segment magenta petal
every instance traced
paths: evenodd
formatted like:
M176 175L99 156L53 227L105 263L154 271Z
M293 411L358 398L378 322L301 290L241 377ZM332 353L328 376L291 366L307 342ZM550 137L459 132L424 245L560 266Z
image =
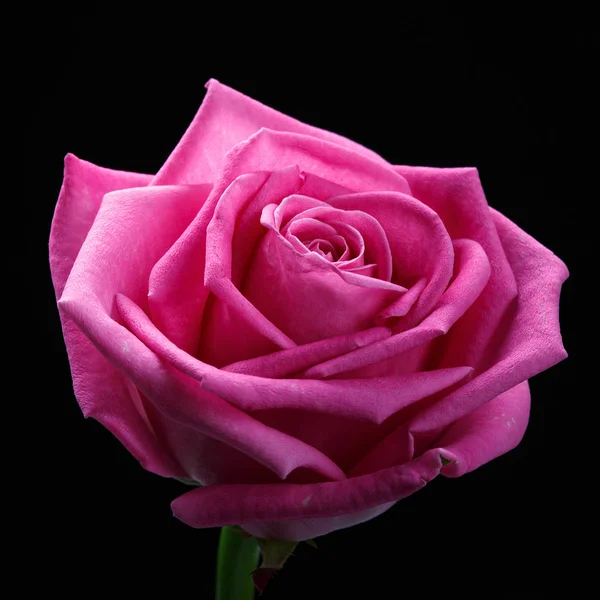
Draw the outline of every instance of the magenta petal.
M180 371L200 382L202 389L213 393L246 411L273 409L297 409L358 419L380 423L399 409L452 385L470 375L472 369L466 366L448 370L411 374L403 376L370 380L338 380L328 381L281 379L269 379L220 370L205 364L186 353L174 345L155 328L144 313L125 296L117 295L117 303L120 313L131 331L161 358L167 361Z
M298 165L299 169L306 174L307 182L310 174L326 180L332 184L360 192L376 191L383 189L410 194L410 189L404 178L385 162L379 162L329 142L305 135L261 129L250 138L234 147L227 156L225 164L215 184L215 197L218 198L234 179L244 174L259 171L274 171L292 165ZM305 191L301 190L302 194L306 195Z
M116 365L156 408L157 415L167 424L173 423L198 431L244 453L284 478L301 465L326 478L344 478L343 472L319 451L291 437L263 425L221 399L201 390L198 384L167 366L137 338L114 319L117 315L114 304L116 294L122 290L141 304L145 304L148 275L156 261L182 232L204 200L203 186L166 186L113 192L106 197L75 263L59 305L109 361ZM111 416L119 414L123 397L102 396L101 410ZM198 457L194 454L193 439L186 439L190 445L183 448L185 461L198 465ZM204 440L200 438L196 452L204 449ZM150 323L144 312L138 308L141 314Z
M445 456L453 461L441 471L445 476L456 477L471 471L516 447L523 438L529 420L530 402L530 394L528 382L524 381L491 400L476 410L459 419L449 426L441 439L435 444L442 448Z
M203 285L206 276L223 289L222 294L227 297L236 296L236 289L231 289L229 280L238 288L245 274L256 245L265 232L258 220L264 206L298 190L305 180L297 167L291 166L274 172L269 176L259 173L242 176L242 181L226 194L219 195L211 194L209 205L202 210L193 224L155 266L150 277L150 304L153 321L166 336L183 349L193 354L198 353L213 364L219 365L276 350L278 345L271 339L280 339L284 348L290 343L262 318L254 313L255 320L270 335L266 337L250 325L248 320L229 310L227 304L213 295L208 303L210 291ZM258 186L261 181L265 183L255 195L246 196L242 192L253 188L251 182Z
M261 354L272 351L273 346L284 348L294 347L295 343L280 330L245 297L232 281L234 240L239 215L249 205L255 205L255 196L261 191L258 200L262 205L280 199L282 194L301 185L301 179L296 168L287 172L275 172L284 176L279 178L263 173L254 173L238 177L225 191L218 202L206 233L206 264L204 276L205 287L217 297L214 304L208 307L204 320L205 326L200 347L200 357L218 367L241 356L248 356L249 352ZM241 230L236 234L243 237L245 232ZM247 248L251 253L254 248ZM271 185L264 185L268 181Z
M280 478L284 478L299 467L306 467L328 479L341 479L345 477L343 473L335 464L314 448L292 437L265 426L223 400L200 389L197 383L168 367L134 335L107 315L97 296L90 294L77 295L76 289L85 292L91 281L86 282L83 273L72 293L61 301L61 307L77 324L109 360L119 365L125 376L144 393L165 419L195 430L204 435L212 437L246 454L275 472Z
M84 414L96 419L112 432L146 469L164 476L186 476L185 472L159 444L151 431L135 390L92 344L66 314L61 312L61 321L71 369L75 394ZM65 159L64 179L53 221L50 238L50 266L57 299L61 298L68 277L100 207L104 195L115 190L147 185L151 179L150 175L121 172L102 168L68 154ZM106 408L106 400L113 403L111 408Z
M496 360L492 366L474 378L463 387L438 402L416 417L411 425L411 431L418 432L430 431L449 424L510 389L566 358L567 354L562 343L558 316L561 285L568 276L568 271L564 263L551 252L505 217L492 209L492 217L516 280L518 289L518 300L510 322L506 323L502 344L498 349Z
M387 236L381 224L367 212L360 210L342 210L334 208L328 205L311 208L300 213L281 230L282 235L299 219L316 219L335 228L339 227L342 233L347 225L359 232L363 240L365 259L368 263L377 264L378 279L385 281L390 281L392 273L392 256Z
M64 166L64 179L52 223L50 238L50 264L57 298L60 298L73 264L97 214L104 195L115 190L145 186L153 179L151 175L123 172L103 168L78 158L71 154L66 154Z
M376 317L376 322L384 323L386 318L397 317L403 317L409 312L419 298L421 293L426 287L428 282L427 278L424 277L419 280L404 294L394 302L382 310Z
M307 378L326 378L369 366L401 354L422 345L447 332L473 303L485 287L490 275L490 265L480 245L470 240L456 240L454 244L455 260L455 278L442 296L435 309L418 326L396 334L386 339L307 369L301 376Z
M207 92L201 106L188 129L153 181L153 185L215 182L218 172L224 167L226 154L236 145L250 137L262 128L302 134L322 139L345 148L378 163L387 164L383 159L373 152L354 142L336 134L302 123L232 89L212 79L206 84Z
M257 250L242 289L244 296L271 322L298 344L310 343L326 338L354 333L370 327L376 314L406 290L388 282L339 269L331 262L316 253L299 254L281 234L269 230Z
M455 384L469 377L472 372L472 367L458 367L452 369L413 373L399 376L375 379L337 380L326 381L285 379L273 380L258 378L248 383L248 388L242 393L238 390L232 391L232 384L223 378L207 379L202 386L248 411L274 409L294 409L368 421L380 424L393 414L409 405Z
M244 361L240 361L226 366L224 370L236 373L246 374L269 378L283 378L356 349L386 338L391 335L390 329L383 327L376 327L356 333L334 337L266 355Z
M266 207L261 216L261 222L264 226L277 232L286 233L281 231L288 225L290 220L307 210L319 207L328 207L328 203L300 194L293 194L284 198L278 203Z
M176 517L192 527L210 527L240 524L253 535L263 535L267 532L276 533L276 538L300 541L359 523L381 513L395 502L417 491L438 475L442 466L440 451L434 450L409 463L374 473L337 482L298 485L282 483L271 485L219 485L195 489L174 500L171 506ZM377 512L374 507L383 507Z
M447 335L438 354L442 359L431 367L450 366L457 364L470 364L479 368L487 368L494 360L492 355L500 343L494 338L506 328L504 322L517 295L517 287L513 273L490 214L489 208L476 168L437 168L397 166L396 171L406 177L410 184L414 197L431 207L441 218L452 239L472 239L480 244L488 257L491 267L491 276L486 288L473 305Z
M208 297L202 276L206 257L207 230L221 196L237 177L260 171L283 171L291 165L298 165L298 173L305 170L304 183L310 182L315 190L348 188L362 190L390 189L410 192L407 182L386 163L378 162L337 145L307 136L262 129L246 141L240 143L228 153L222 170L206 202L196 218L187 230L155 267L150 278L150 305L153 319L164 333L179 346L190 353L196 353L202 319ZM237 258L232 263L234 285L238 286L239 273L246 273L236 267ZM237 356L225 361L240 360L252 356ZM234 239L234 255L236 251L236 243ZM324 182L329 177L334 181Z
M376 222L380 223L387 237L393 262L393 280L401 285L410 286L426 276L428 282L411 309L411 324L416 324L433 308L446 288L452 275L454 258L452 242L443 222L435 212L414 198L405 194L388 192L350 194L330 199L329 204L345 211L362 211L372 216ZM393 312L390 316L402 316ZM392 311L388 308L386 315ZM408 327L405 322L402 327Z

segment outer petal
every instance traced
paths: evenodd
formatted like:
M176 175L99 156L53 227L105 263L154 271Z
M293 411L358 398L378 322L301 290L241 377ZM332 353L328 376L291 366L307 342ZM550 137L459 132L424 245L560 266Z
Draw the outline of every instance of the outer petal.
M64 179L52 222L50 238L50 265L57 298L61 296L65 284L74 262L96 216L104 195L112 191L147 185L153 179L151 175L123 172L103 168L79 159L70 153L65 156Z
M526 380L564 359L567 355L561 340L558 316L560 289L568 274L566 267L557 257L503 216L492 210L492 217L515 275L519 291L519 298L505 336L504 344L497 349L499 358L497 363L455 391L435 402L391 433L360 461L352 473L362 473L389 466L393 453L397 452L396 460L401 460L408 455L406 449L416 443L426 442L450 425L441 443L451 445L456 451L457 465L447 467L446 472L451 476L472 470L487 460L513 447L521 438L526 425L528 410L528 396ZM484 427L491 414L493 419L482 431L482 446L478 451L471 425L481 420ZM506 421L494 423L493 418L504 404ZM493 433L499 434L496 440L490 438Z
M250 137L263 127L277 131L293 132L326 140L339 145L378 162L385 163L383 159L373 152L341 136L302 123L262 104L212 79L205 85L208 91L198 112L178 145L160 170L153 182L154 185L214 182L224 164L226 155L234 146Z
M471 471L516 447L523 438L529 418L530 404L530 394L528 382L524 381L472 412L459 419L450 426L436 445L443 449L444 456L454 461L443 469L442 473L447 476L456 477Z
M212 437L245 453L283 477L299 466L312 467L327 478L343 478L344 474L329 460L314 448L265 426L211 394L199 391L197 384L168 368L143 344L112 317L115 293L124 291L141 304L145 304L148 274L156 260L175 240L206 197L206 186L181 186L177 187L153 187L108 194L77 259L59 305L113 364L117 366L157 409L162 415L161 424L175 424ZM198 458L193 436L177 439L172 449L180 459L194 465ZM103 409L108 413L119 409L113 405L121 399L103 398Z
M163 476L184 476L185 472L159 444L152 433L146 416L136 408L137 393L114 367L106 360L65 314L61 313L61 321L71 369L75 394L85 416L94 417L110 430L140 462L144 468ZM115 190L147 185L153 176L122 172L101 168L68 154L65 158L64 180L53 219L50 237L50 266L57 299L61 297L68 277L82 245L88 234L105 194ZM106 410L106 399L113 399L114 410Z
M465 238L478 242L484 250L490 262L491 276L486 288L476 301L439 343L431 357L430 368L460 364L471 364L479 370L485 369L495 362L494 352L505 329L505 321L518 292L514 277L489 212L489 208L476 168L441 169L437 168L397 166L396 171L404 176L410 184L413 196L433 209L440 217L452 239Z
M336 482L300 485L287 484L261 485L227 485L199 488L187 493L172 502L174 515L192 527L209 527L239 524L254 535L270 535L280 539L303 540L356 524L379 515L395 502L417 491L438 475L442 466L440 451L434 450L409 463L367 475Z
M516 279L518 288L518 300L501 346L496 349L497 359L494 365L476 377L463 387L432 406L414 419L411 425L411 431L416 432L430 431L449 424L518 384L547 369L568 356L562 344L559 321L559 302L561 286L569 274L565 264L551 252L505 217L492 209L493 220Z
M246 140L233 148L227 156L223 168L215 185L215 193L219 196L235 178L246 173L257 171L271 171L295 164L303 171L327 180L333 184L358 192L380 191L384 190L411 193L409 185L404 177L398 173L386 162L378 161L327 141L300 134L274 131L267 128L263 128Z
M370 380L339 380L325 381L282 379L270 379L241 374L217 369L194 358L177 347L158 331L139 307L125 296L117 295L117 303L121 315L132 332L162 359L168 362L182 372L198 381L203 389L213 393L246 411L253 411L277 408L291 408L365 420L380 423L399 409L450 386L470 376L472 371L471 367L459 367L447 370L409 374L403 376Z

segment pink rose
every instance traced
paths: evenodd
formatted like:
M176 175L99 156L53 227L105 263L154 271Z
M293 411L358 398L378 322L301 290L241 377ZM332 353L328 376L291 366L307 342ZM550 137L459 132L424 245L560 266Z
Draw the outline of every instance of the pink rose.
M457 477L514 448L523 436L529 416L529 378L565 358L558 325L559 293L568 272L562 261L487 204L476 169L393 166L374 153L342 137L296 121L212 80L201 108L176 149L155 176L111 171L67 155L64 180L52 227L49 255L77 399L85 415L96 418L115 434L148 471L202 484L173 502L174 515L195 528L239 524L256 536L303 540L371 519L440 474Z

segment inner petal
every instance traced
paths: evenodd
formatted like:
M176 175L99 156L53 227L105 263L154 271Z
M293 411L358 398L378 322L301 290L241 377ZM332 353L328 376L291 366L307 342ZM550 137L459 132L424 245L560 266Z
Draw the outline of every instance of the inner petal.
M348 248L348 252L341 256L336 265L342 269L355 271L365 266L364 256L365 252L365 243L363 238L359 231L354 227L346 223L336 221L333 225L338 232L343 237L344 241ZM371 276L375 276L376 269L376 265L372 265Z
M377 278L386 281L390 281L392 276L392 259L390 247L385 231L379 222L372 216L361 210L344 210L321 204L307 209L290 219L288 223L283 224L283 218L278 221L284 225L280 231L284 236L297 219L314 219L331 226L349 242L351 248L355 247L357 251L356 258L360 257L361 261L346 266L353 267L362 266L366 263L376 265ZM303 207L309 204L297 195L289 196L289 206L293 203L295 198L299 198L298 205ZM288 212L284 210L282 216L288 216Z
M304 219L297 219L290 223L290 226L286 228L285 234L290 234L295 236L305 244L305 245L315 239L329 239L331 236L338 235L337 231L333 226L315 219L309 218Z
M331 262L337 262L338 253L332 244L328 240L318 239L308 243L308 249L311 251L316 252L326 258Z
M286 237L301 253L306 253L299 249L296 240L310 251L317 252L323 256L332 255L329 259L333 262L337 262L341 259L346 259L350 254L350 250L346 241L343 236L339 235L333 226L314 219L293 219L287 228Z
M365 274L342 270L318 253L308 251L304 254L298 253L287 238L271 230L266 233L254 257L242 289L244 296L267 318L299 345L335 336L353 333L368 328L377 314L407 290L401 287Z

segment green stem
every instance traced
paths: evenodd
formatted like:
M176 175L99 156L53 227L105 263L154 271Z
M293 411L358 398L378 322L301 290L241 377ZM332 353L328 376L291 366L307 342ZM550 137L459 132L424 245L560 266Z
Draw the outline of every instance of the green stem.
M258 544L254 538L242 536L236 528L226 526L221 529L218 551L215 600L252 600L254 596L254 585L251 574L258 566L259 552Z

